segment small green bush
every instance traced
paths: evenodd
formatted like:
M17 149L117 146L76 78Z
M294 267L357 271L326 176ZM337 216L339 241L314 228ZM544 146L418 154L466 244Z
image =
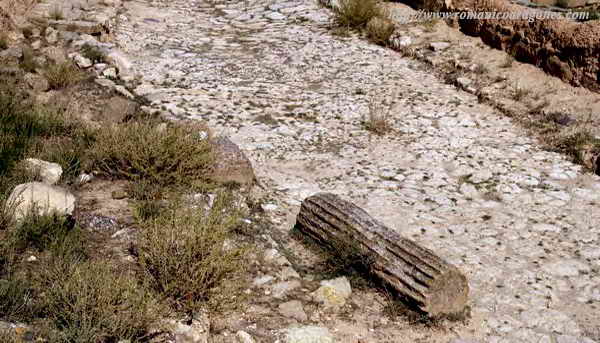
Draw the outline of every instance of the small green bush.
M203 309L221 311L236 306L240 300L241 290L244 284L241 280L245 264L244 260L247 249L243 246L235 246L232 242L235 227L239 220L237 212L231 203L230 197L220 193L207 215L201 211L177 206L170 208L160 216L144 223L136 249L142 274L155 291L169 300L173 308L188 315Z
M154 125L143 123L129 122L102 129L97 135L96 142L91 148L90 161L94 168L110 176L131 180L142 180L157 187L176 185L186 186L193 185L206 180L213 158L210 145L206 140L200 139L194 130L183 126L171 126L162 131L158 131Z

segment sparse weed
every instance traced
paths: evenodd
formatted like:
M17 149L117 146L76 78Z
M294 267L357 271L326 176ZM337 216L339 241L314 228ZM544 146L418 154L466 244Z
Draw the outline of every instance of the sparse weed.
M380 103L373 99L370 100L369 107L369 117L362 122L366 129L378 135L382 135L388 133L392 128L391 121L391 108L388 104L384 103Z

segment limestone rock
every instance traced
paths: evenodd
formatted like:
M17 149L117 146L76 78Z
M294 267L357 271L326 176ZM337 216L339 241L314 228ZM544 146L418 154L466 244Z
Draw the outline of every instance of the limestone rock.
M313 296L314 300L323 303L325 307L339 307L344 305L347 299L352 293L351 286L346 276L334 279L321 281L321 286L316 291L311 294Z
M211 141L216 158L211 177L214 181L221 182L236 182L243 185L252 185L255 179L255 175L250 161L237 145L227 138L225 137L218 137Z
M47 27L45 34L46 41L50 44L55 44L58 40L58 31L51 27Z
M113 50L106 56L106 60L117 68L119 75L122 79L127 79L133 77L133 65L125 55L119 51Z
M198 317L194 319L190 325L175 321L169 321L173 326L173 333L175 336L175 341L179 343L208 343L210 324L207 314L203 314Z
M284 316L288 318L292 318L298 320L299 322L306 321L308 318L304 310L301 302L297 300L293 300L280 304L278 307L278 311Z
M39 175L44 183L51 185L55 184L59 181L61 177L63 172L62 167L58 164L32 158L28 158L23 161L25 168L34 173Z
M59 64L63 63L67 61L67 57L64 51L58 47L52 46L51 47L47 47L41 50L43 55L45 55L49 61L53 62L51 63Z
M69 215L73 213L75 206L75 196L68 191L58 187L39 182L31 182L16 186L8 198L8 202L9 206L14 206L14 216L16 220L20 220L33 208L37 209L38 213L43 214L48 214L54 212L58 214Z
M333 337L327 328L320 327L316 326L303 326L301 327L290 328L286 330L284 342L287 343L333 343L334 339Z
M272 296L279 299L283 298L291 291L301 286L300 282L296 280L294 280L290 281L280 282L273 285L271 289L272 291Z
M75 62L78 67L83 68L88 68L92 66L93 64L91 60L85 57L78 53L73 53L68 56Z
M117 70L114 68L105 68L107 69L103 70L102 75L108 78L112 79L116 79L117 77Z
M429 46L430 49L437 52L445 50L449 48L450 47L450 43L446 42L431 42Z
M240 331L242 330L238 331L237 331L236 335L237 341L239 343L255 343L255 341L252 337L251 335L244 331Z
M24 77L24 80L29 87L33 90L37 92L44 92L48 90L50 86L49 85L48 81L42 76L35 74L31 73L27 73Z

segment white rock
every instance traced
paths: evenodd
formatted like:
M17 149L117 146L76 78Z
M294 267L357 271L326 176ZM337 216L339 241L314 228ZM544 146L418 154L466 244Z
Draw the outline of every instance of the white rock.
M129 92L124 86L120 85L116 85L114 88L116 92L132 100L134 99L134 95Z
M255 341L252 337L251 335L244 331L240 331L242 330L238 331L237 331L236 335L237 341L239 343L255 343Z
M255 278L253 281L253 285L256 286L261 286L270 282L274 280L275 279L274 277L269 275L265 275L265 276Z
M95 65L94 63L94 68L97 72L101 72L105 70L108 66L106 63L96 63Z
M37 174L41 177L43 182L52 185L56 184L60 179L63 172L62 167L58 164L32 158L24 159L24 164L26 169L32 172Z
M58 31L54 29L55 28L48 26L50 27L47 27L45 32L46 36L46 40L49 44L53 44L57 42L58 40Z
M95 83L104 87L106 87L112 90L113 89L116 87L116 84L111 80L104 78L98 78L94 80Z
M69 54L69 56L76 64L78 67L83 68L88 68L92 66L94 64L89 59L85 57L78 53L73 53Z
M16 220L19 220L26 216L32 208L36 208L39 214L49 214L53 212L63 215L68 214L72 214L75 207L75 198L73 194L61 188L40 182L31 182L16 186L8 198L8 202L9 206L14 206L14 215Z
M544 265L542 268L544 271L552 275L564 277L565 276L575 276L579 275L580 271L585 272L589 272L591 268L586 264L576 260L560 260L555 262Z
M284 267L278 275L281 280L287 280L295 278L300 278L300 276L296 271L296 270L291 267L287 266L289 267Z
M429 46L431 50L436 51L442 51L450 47L450 43L446 42L431 42Z
M133 76L133 65L129 60L121 51L113 50L106 56L106 60L116 66L118 70L119 76L123 79L127 79Z
M333 343L334 339L333 337L327 328L320 327L316 326L304 326L300 327L290 328L285 331L285 336L284 343Z
M460 77L456 79L457 84L463 89L469 88L473 81L465 77Z
M315 301L323 303L325 307L336 307L343 306L348 298L352 292L350 283L346 277L341 277L336 279L320 281L321 286L316 291L311 294Z
M278 207L277 205L273 204L265 204L261 206L264 209L262 210L269 211L273 211L277 209Z
M265 18L272 20L281 20L286 18L286 16L278 12L270 12L266 14L265 13Z
M412 42L412 37L408 36L401 36L392 40L392 45L397 48L400 47L406 47L411 45L413 41Z
M274 284L271 288L272 296L276 298L283 298L291 291L301 286L301 283L297 280L294 280L290 281L281 282Z
M196 318L192 321L191 325L184 324L180 322L174 321L170 321L170 324L172 324L176 342L187 343L208 343L210 323L207 314L201 314Z
M102 73L102 75L108 78L115 79L117 78L117 70L114 68L106 68Z

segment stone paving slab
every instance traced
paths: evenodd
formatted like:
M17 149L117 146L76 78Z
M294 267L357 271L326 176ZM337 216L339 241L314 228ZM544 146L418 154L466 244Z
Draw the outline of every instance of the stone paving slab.
M143 83L135 91L152 101L152 106L176 118L195 118L208 121L215 131L228 135L246 151L255 168L258 179L270 189L280 230L290 230L302 199L318 191L333 192L357 204L389 226L438 253L463 270L470 279L472 311L485 319L479 333L489 342L592 342L600 340L600 238L600 177L582 174L581 169L559 154L543 151L524 131L490 107L478 103L476 97L456 89L431 76L423 65L355 37L345 38L333 36L328 28L331 13L309 0L216 2L174 0L164 1L141 0L124 3L128 10L116 32L116 40L131 59ZM368 117L370 103L390 109L393 132L379 138L364 129L363 121Z

